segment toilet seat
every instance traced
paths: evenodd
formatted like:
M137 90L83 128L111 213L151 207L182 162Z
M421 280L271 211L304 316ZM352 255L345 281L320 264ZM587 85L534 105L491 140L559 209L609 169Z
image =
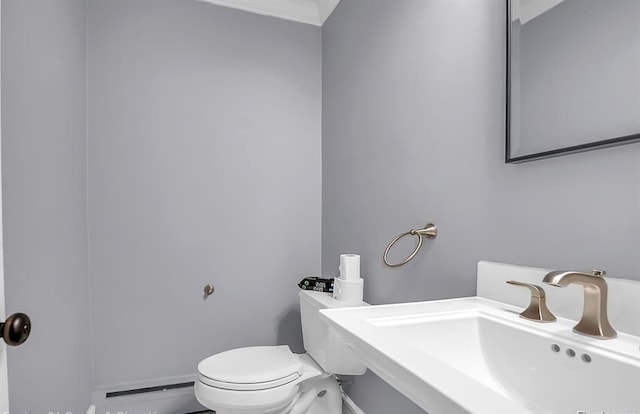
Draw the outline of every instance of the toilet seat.
M217 354L203 360L198 365L199 379L203 384L220 389L236 391L253 391L270 389L290 383L300 378L304 372L303 365L298 355L291 352L288 346L260 346L258 347L248 347L235 349Z
M302 389L306 389L311 381L320 380L328 376L308 354L295 354L286 346L258 347L240 348L209 357L198 364L198 377L194 390L196 398L205 407L215 409L218 414L281 414L287 411L291 404L295 404Z
M280 414L287 411L291 404L295 404L302 385L327 375L307 354L293 354L288 346L270 346L266 347L252 347L236 349L212 356L198 364L198 377L194 390L196 398L203 406L215 409L218 414Z

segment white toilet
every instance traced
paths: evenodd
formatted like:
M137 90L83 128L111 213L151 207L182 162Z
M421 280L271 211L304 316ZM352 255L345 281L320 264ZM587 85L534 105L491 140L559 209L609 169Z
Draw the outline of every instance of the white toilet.
M195 384L195 396L201 404L219 414L342 414L342 396L335 374L348 375L361 375L367 370L357 356L336 337L319 317L319 310L347 306L326 293L310 291L299 291L305 354L295 354L286 346L264 346L240 348L216 354L201 361L198 365L198 378Z

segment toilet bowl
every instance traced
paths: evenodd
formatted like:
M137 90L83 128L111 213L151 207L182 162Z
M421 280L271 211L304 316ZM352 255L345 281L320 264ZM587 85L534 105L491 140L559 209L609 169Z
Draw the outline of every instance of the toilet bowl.
M365 372L366 368L352 351L343 344L319 318L319 309L341 307L345 305L325 293L300 291L300 301L304 343L307 354L295 354L286 346L258 346L233 349L206 358L198 364L198 377L195 383L195 396L202 405L220 414L342 414L341 390L334 374L359 375Z
M196 389L195 393L198 401L206 407L215 408L217 414L255 413L271 414L290 413L294 406L299 406L298 412L312 414L314 411L299 411L304 407L309 408L314 399L324 399L324 410L316 412L328 414L341 412L341 393L336 380L330 374L326 373L306 354L293 354L287 346L274 346L272 347L254 347L240 348L218 354L201 361L198 367L198 380L195 385ZM322 398L317 396L323 392Z

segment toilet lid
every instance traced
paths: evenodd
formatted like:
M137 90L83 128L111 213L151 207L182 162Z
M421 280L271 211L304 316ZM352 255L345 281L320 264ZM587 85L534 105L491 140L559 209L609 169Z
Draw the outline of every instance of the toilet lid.
M202 377L201 380L209 385L216 387L235 390L254 390L271 388L291 382L301 376L303 372L303 367L299 357L291 352L288 346L263 346L261 347L249 347L235 349L217 354L202 360L198 365L198 370Z

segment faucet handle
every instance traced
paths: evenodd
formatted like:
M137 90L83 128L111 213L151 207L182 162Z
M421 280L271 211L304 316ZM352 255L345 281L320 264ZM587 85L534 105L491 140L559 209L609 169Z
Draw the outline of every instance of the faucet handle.
M556 318L548 308L546 302L546 295L544 289L538 285L511 280L506 282L513 285L525 287L529 289L531 293L531 300L529 305L520 315L520 317L526 319L537 322L544 323L552 322L556 321Z
M591 271L593 276L598 276L603 277L607 274L606 270L595 269Z

